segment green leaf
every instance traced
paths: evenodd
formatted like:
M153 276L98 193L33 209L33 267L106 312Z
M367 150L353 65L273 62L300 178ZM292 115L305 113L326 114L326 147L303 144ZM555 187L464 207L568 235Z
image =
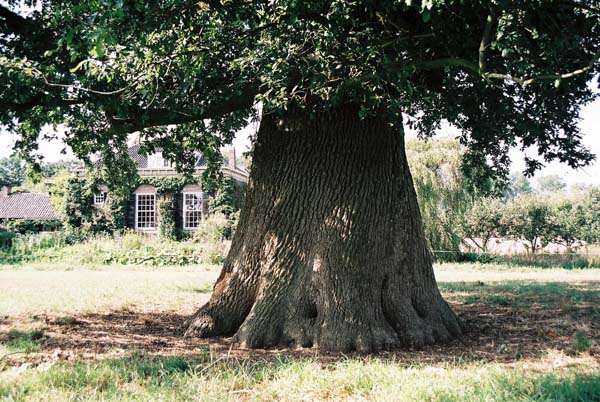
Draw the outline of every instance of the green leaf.
M431 12L427 10L424 10L422 14L422 19L424 23L428 23L431 19Z
M104 34L100 34L98 37L95 45L96 55L100 58L104 57L104 44L105 36Z
M75 68L70 69L71 72L74 73L81 69L87 62L87 60L83 60L74 67Z

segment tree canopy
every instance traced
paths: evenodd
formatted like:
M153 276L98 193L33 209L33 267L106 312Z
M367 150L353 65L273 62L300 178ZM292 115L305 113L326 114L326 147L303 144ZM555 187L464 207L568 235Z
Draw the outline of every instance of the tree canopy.
M493 189L476 187L463 171L462 166L465 150L456 140L432 139L428 141L413 140L406 142L406 152L417 196L426 236L430 247L434 250L452 251L459 252L463 239L463 234L461 228L464 224L465 217L469 211L473 209L475 200L491 193Z
M529 194L533 192L533 189L530 182L528 178L524 176L521 172L514 171L510 173L507 185L504 189L503 198L509 200L516 198L521 195L525 194Z
M566 184L562 178L558 175L555 174L551 175L540 176L538 179L537 177L536 183L539 191L551 193L558 192L565 190Z
M509 163L508 148L536 146L544 161L558 160L578 168L594 159L581 142L581 133L577 125L579 109L596 96L589 82L600 70L600 11L595 0L483 0L467 2L452 0L396 0L242 1L131 0L49 1L7 1L0 9L0 121L22 138L17 144L23 157L30 158L44 124L66 125L65 139L78 156L86 158L99 150L115 170L128 167L116 161L124 154L127 133L141 131L148 150L158 147L182 169L191 168L192 154L200 148L211 163L221 158L217 149L248 121L257 102L262 102L265 114L286 108L292 103L306 107L352 101L361 105L361 114L378 113L392 124L400 124L404 112L408 123L423 136L431 135L444 119L461 130L461 141L469 147L467 166L487 165L496 176L506 176ZM542 166L537 159L526 159L529 173Z
M9 158L4 158L0 159L0 186L5 186L12 187L21 185L25 179L25 169L22 162L16 158L11 157Z

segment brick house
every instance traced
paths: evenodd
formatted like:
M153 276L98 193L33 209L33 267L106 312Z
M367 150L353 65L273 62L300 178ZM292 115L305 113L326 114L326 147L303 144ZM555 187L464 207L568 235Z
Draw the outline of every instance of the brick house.
M141 184L132 190L130 199L127 203L126 222L126 227L153 237L157 235L159 231L160 218L158 209L160 200L171 199L174 203L174 221L185 232L193 232L198 228L202 220L208 216L210 196L204 192L199 184L186 184L178 192L161 192L151 184L152 179L158 178L181 177L175 170L170 161L164 159L161 152L146 156L140 153L140 143L128 148L128 153L136 165ZM224 156L221 170L225 177L233 179L236 197L242 197L247 183L249 174L245 169L237 165L236 160L235 149L231 148ZM99 186L100 191L93 195L93 206L102 209L110 198L109 186ZM195 167L196 171L195 176L201 174L206 168L206 163L202 157L198 156Z

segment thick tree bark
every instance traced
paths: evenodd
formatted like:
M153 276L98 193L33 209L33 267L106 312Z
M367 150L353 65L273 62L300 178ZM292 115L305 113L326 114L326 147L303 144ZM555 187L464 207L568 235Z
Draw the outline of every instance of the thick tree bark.
M257 348L276 346L317 346L322 351L357 351L366 353L403 346L418 347L436 342L444 342L461 334L461 324L439 293L433 273L431 256L424 237L420 214L404 150L403 134L378 117L359 118L358 107L347 105L333 110L318 112L312 116L300 110L288 111L284 115L268 114L264 116L258 133L247 197L230 251L209 302L187 321L186 335L205 337L230 334L242 347Z

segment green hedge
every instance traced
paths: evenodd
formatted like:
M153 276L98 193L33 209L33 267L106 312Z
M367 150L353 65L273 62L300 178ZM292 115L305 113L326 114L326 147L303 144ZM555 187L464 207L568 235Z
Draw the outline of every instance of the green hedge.
M61 229L63 226L62 222L58 220L41 220L19 219L12 220L5 220L1 225L7 230L15 233L24 234L29 234L42 232L47 231L55 231Z

